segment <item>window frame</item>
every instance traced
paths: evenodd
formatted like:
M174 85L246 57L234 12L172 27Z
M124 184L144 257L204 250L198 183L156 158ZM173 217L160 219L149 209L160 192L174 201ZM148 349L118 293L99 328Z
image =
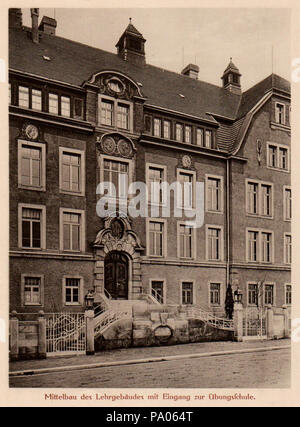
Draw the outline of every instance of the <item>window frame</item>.
M257 307L258 299L259 298L258 291L258 282L254 282L250 281L252 282L247 282L247 306L250 307ZM256 302L252 303L250 303L249 298L250 294L249 293L250 291L249 286L252 286L250 285L255 285L256 287L255 296L256 294Z
M44 143L34 142L29 141L21 139L18 139L18 188L26 189L30 190L39 191L46 191L46 147ZM40 176L41 184L40 186L26 185L22 183L22 146L28 146L40 149L41 154L40 169Z
M292 287L291 283L285 283L284 286L284 304L288 306L291 306L292 304ZM287 302L287 287L290 286L291 302Z
M33 204L19 203L18 206L18 247L23 249L35 251L45 250L46 248L46 206L44 205L37 205ZM23 237L22 220L22 216L23 208L28 209L34 209L39 210L41 211L40 232L40 236L41 244L39 248L27 247L22 245Z
M117 129L123 132L133 132L133 107L132 103L126 100L113 98L102 94L98 94L97 109L98 107L97 116L97 127L103 127L109 129ZM101 121L102 100L106 101L111 103L113 107L112 110L112 125L102 124ZM128 129L117 126L118 122L118 104L122 104L128 106Z
M292 190L291 186L284 185L283 188L283 217L284 221L291 222L292 218ZM291 215L289 219L286 215L287 208L286 201L286 192L289 191L290 191L291 195Z
M85 150L82 150L60 146L59 149L59 192L63 194L75 195L76 196L85 196L85 189L86 183L85 176L86 174L85 169ZM80 164L79 185L80 191L68 190L63 188L63 175L62 171L63 165L63 153L67 153L74 154L80 157Z
M72 274L68 275L63 275L62 282L62 297L63 305L66 306L82 306L84 301L83 295L84 285L84 280L82 276L80 275L75 274ZM67 284L66 286L67 279L79 279L79 286L78 297L79 301L77 302L67 302L66 299L66 292Z
M43 307L44 305L44 276L43 274L29 273L22 273L21 276L21 306L24 307L30 307L28 306L37 307ZM26 277L35 278L39 278L40 280L40 302L38 303L26 303L25 300L25 281Z
M206 228L205 232L206 260L209 262L222 262L224 259L224 238L223 227L222 225L212 224L206 224L205 226ZM209 257L209 253L208 234L209 229L215 229L219 230L219 258L215 259Z
M195 284L195 280L181 280L180 283L180 304L186 306L195 305L196 303L196 295ZM183 284L184 284L187 283L192 284L192 303L185 303L183 300Z
M275 102L275 123L281 125L286 125L286 104L276 101ZM279 105L283 107L283 120L281 123L278 119L277 121L277 117L279 120L279 114L277 108L278 104Z
M160 138L162 137L162 119L158 117L153 117L153 136ZM156 125L157 123L158 127Z
M274 307L276 306L276 289L275 282L265 282L263 285L263 306L265 307L271 303L266 303L266 286L272 286L273 292L273 300L271 306Z
M224 288L223 283L224 282L215 280L216 281L209 281L208 284L208 307L213 308L218 308L222 307L224 300ZM212 285L215 284L219 285L219 294L220 302L218 303L212 303L211 300L211 285Z
M266 154L267 164L267 168L270 169L288 173L290 172L290 147L286 145L268 141L266 145L266 150L267 150ZM283 168L279 167L279 153L280 149L285 149L287 152L287 168ZM275 147L276 149L276 166L274 166L270 165L269 159L269 155L270 147Z
M149 294L152 295L152 282L162 282L163 286L162 285L163 297L163 303L166 304L167 292L167 286L166 279L158 278L150 278L149 281Z
M61 207L59 211L59 247L61 252L66 253L80 253L85 252L86 242L86 230L85 211L83 210L68 208ZM79 243L80 241L80 246L79 250L65 249L64 248L64 219L63 217L64 213L77 214L81 216L80 229L80 236Z
M165 207L167 202L167 189L165 188L162 189L162 201L158 203L154 202L152 202L151 198L151 194L149 191L150 179L149 181L150 170L151 168L156 169L160 169L162 172L162 182L167 182L167 166L148 162L146 162L146 178L147 194L146 203L155 206L161 206Z
M284 261L283 259L284 264L289 265L291 265L292 261L292 234L289 232L285 232L284 235L284 252L283 250L284 256ZM290 261L287 261L287 257L288 253L287 252L287 247L286 238L289 237L290 237L291 241L290 239Z
M245 247L246 251L246 262L252 264L261 264L265 265L274 264L275 245L274 236L274 230L256 228L254 227L247 227L246 230L246 243ZM262 234L264 233L269 233L271 236L271 238L270 261L262 261ZM249 242L248 235L249 232L253 232L258 233L257 244L257 258L255 261L249 259Z
M224 193L223 176L219 175L207 174L205 174L205 211L208 212L212 213L223 214L224 212ZM220 184L219 195L219 200L220 208L219 210L215 210L209 209L208 189L209 179L214 180L219 180Z
M167 223L166 219L154 218L146 218L146 251L147 257L156 258L160 259L161 258L166 258L167 256ZM162 231L162 248L161 255L155 255L150 253L150 222L154 222L158 223L163 224Z
M181 168L177 168L176 173L177 182L180 183L180 179L179 178L181 174L190 175L192 178L192 206L189 206L185 207L184 204L184 192L182 191L183 198L182 203L183 204L179 205L179 198L177 198L177 207L178 209L189 210L195 209L196 197L196 171Z
M192 226L187 225L184 221L177 221L177 258L180 259L185 260L189 260L196 259L196 255L197 251L196 244L197 241L196 236L196 228ZM191 256L189 257L185 256L181 256L181 247L180 243L181 239L179 238L181 237L180 228L182 225L191 229Z
M271 182L263 181L247 178L245 180L245 197L246 201L245 205L246 209L246 215L253 217L259 217L267 219L274 219L274 184ZM248 190L249 184L253 184L257 185L257 213L251 213L249 207ZM262 186L271 187L270 198L271 196L270 207L270 215L266 215L262 213L263 207L263 193Z

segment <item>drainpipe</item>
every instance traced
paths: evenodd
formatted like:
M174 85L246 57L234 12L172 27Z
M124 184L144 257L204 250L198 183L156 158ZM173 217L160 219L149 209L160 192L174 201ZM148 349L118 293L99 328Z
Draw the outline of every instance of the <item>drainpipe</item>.
M229 171L229 159L226 159L226 228L227 234L226 232L227 244L226 265L226 290L230 280L230 263L229 259L230 251L230 192Z

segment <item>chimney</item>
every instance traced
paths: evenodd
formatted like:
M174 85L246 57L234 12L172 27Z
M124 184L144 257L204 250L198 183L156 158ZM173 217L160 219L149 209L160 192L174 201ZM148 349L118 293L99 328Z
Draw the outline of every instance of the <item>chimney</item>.
M42 20L39 26L39 30L44 33L47 34L51 35L55 35L57 25L57 21L55 19L45 16L43 16Z
M22 28L22 13L21 8L10 8L9 11L9 28Z
M31 9L32 27L32 41L35 43L39 43L39 36L38 25L39 9L37 8L31 8L30 11Z
M196 79L198 79L199 67L197 65L193 64L189 64L182 70L181 74L188 76L191 78Z

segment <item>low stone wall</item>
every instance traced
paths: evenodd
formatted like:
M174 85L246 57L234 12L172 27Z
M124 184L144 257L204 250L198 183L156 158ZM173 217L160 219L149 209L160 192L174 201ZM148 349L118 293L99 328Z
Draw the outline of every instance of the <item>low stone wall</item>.
M133 315L132 319L121 319L107 328L95 342L95 350L129 347L154 346L181 344L193 342L216 341L233 340L233 331L226 331L215 328L203 321L194 319L189 319L184 307L152 304L148 304L144 302L140 302L133 305Z

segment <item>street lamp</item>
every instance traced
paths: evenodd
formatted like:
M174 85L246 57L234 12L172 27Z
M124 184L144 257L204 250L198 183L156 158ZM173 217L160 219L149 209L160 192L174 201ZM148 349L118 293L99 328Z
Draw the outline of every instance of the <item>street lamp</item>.
M88 310L93 310L94 302L94 295L93 291L89 290L85 296L85 309Z
M238 287L234 292L234 302L237 303L242 303L242 298L243 294L242 289L241 291Z

